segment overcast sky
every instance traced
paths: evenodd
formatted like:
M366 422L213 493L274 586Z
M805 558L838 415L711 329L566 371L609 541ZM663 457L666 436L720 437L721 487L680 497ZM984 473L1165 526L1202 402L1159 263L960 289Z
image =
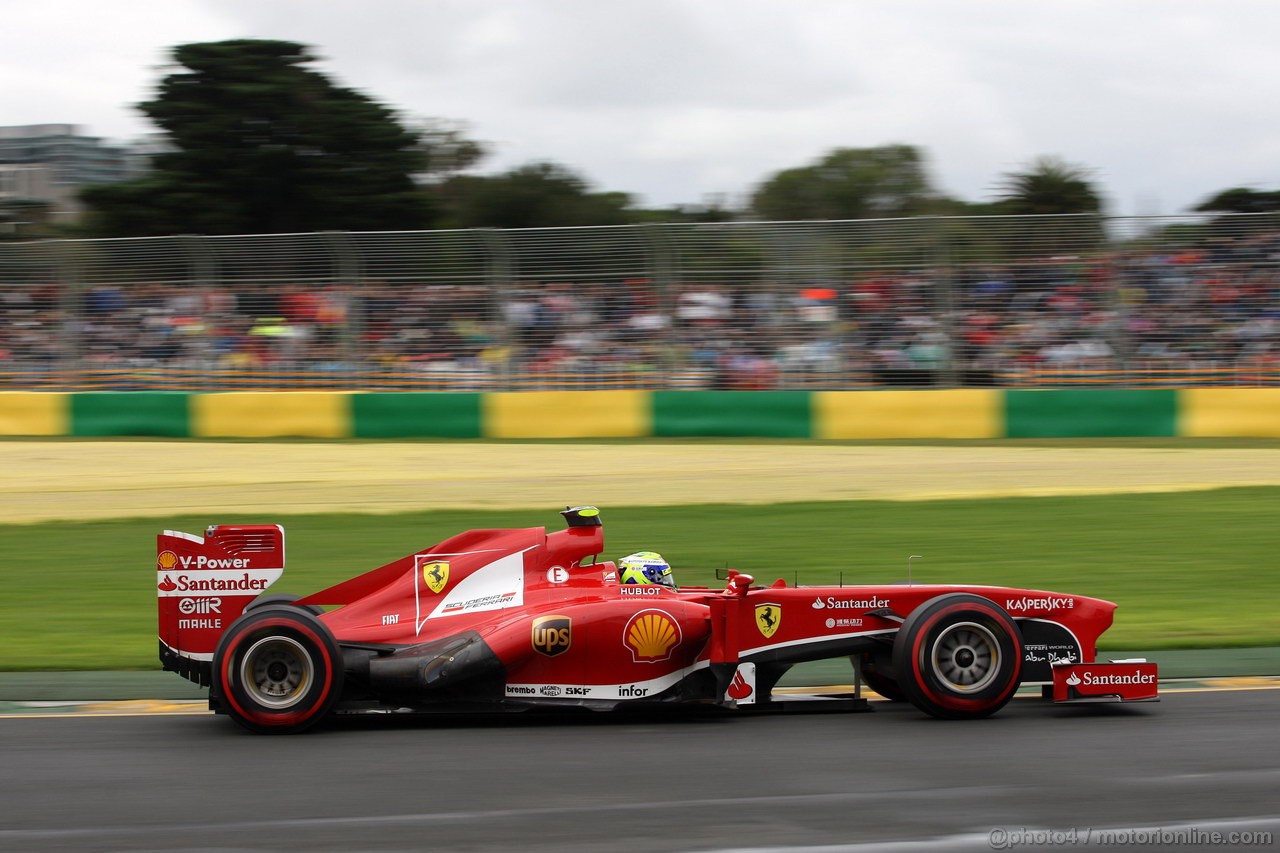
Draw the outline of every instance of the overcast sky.
M495 172L537 159L571 166L597 189L631 192L647 207L699 203L719 194L736 203L773 172L810 163L832 148L904 143L923 149L935 187L969 202L990 200L1001 175L1050 154L1091 170L1112 214L1177 213L1232 185L1280 190L1280 4L1269 0L368 0L362 3L321 0L0 0L0 125L71 123L114 141L140 137L151 128L131 105L150 95L173 44L249 37L292 40L311 46L323 60L320 70L411 117L458 120L493 152L480 171Z

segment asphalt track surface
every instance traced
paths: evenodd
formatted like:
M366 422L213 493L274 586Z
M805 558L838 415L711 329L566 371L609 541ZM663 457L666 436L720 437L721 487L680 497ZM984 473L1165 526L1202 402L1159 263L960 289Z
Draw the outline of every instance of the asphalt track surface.
M0 850L266 851L281 850L649 851L806 850L1046 850L1017 834L1046 828L1080 833L1068 848L1117 849L1083 841L1103 829L1271 833L1271 842L1211 849L1275 849L1280 832L1280 689L1166 693L1158 705L1062 707L1020 697L993 720L954 722L934 721L905 706L876 703L872 713L718 718L643 718L594 715L584 719L509 717L481 721L444 718L347 720L295 737L255 737L212 715L0 718Z

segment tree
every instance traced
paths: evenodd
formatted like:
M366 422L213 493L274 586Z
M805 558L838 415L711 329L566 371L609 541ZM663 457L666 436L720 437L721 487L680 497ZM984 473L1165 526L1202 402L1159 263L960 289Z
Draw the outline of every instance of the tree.
M412 178L424 168L420 136L401 124L392 110L308 67L316 60L305 46L290 42L250 39L179 45L171 52L175 64L152 99L137 106L166 134L169 149L155 158L153 173L137 181L93 187L83 193L95 232L114 235L269 233L333 230L416 229L429 224L429 203Z
M1089 171L1052 156L1042 156L1034 160L1021 171L1006 173L998 187L1001 212L1013 215L1062 214L1095 214L1101 212L1102 200L1089 181Z
M1246 188L1232 188L1221 192L1195 207L1195 211L1222 213L1263 213L1280 211L1280 191L1259 191Z
M758 188L752 198L752 208L763 218L781 221L820 219L835 220L910 216L927 212L927 207L936 197L925 174L922 155L912 146L898 144L872 148L845 148L833 150L814 164L775 173Z
M741 213L731 207L727 197L722 194L710 194L699 204L681 204L664 208L632 208L631 213L637 223L717 223L738 221L741 217Z
M416 124L418 140L416 147L420 160L415 177L421 184L437 184L472 167L488 154L484 145L465 136L465 127L459 123L428 118Z
M508 228L631 224L636 218L630 213L631 195L619 192L592 192L584 179L565 167L549 162L534 162L495 176L456 176L441 186L441 197L446 200L449 224L453 227L485 227Z

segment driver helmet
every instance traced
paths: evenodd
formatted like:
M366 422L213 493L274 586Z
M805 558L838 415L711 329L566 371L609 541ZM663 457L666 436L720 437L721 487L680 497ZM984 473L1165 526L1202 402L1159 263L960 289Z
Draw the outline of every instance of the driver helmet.
M675 591L676 587L671 567L660 554L650 551L642 551L623 557L618 561L619 581L625 584L659 584Z

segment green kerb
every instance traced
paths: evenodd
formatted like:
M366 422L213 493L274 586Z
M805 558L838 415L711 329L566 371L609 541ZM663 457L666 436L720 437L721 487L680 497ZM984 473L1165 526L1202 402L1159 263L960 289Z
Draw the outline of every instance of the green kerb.
M71 395L71 435L80 437L133 436L190 437L189 394L181 392L134 392L86 392Z
M354 435L359 438L476 438L481 436L481 416L480 393L436 393L388 392L384 393L366 393L353 395Z
M653 393L653 435L663 437L748 437L809 438L812 434L810 393L798 391L764 392L742 391L708 391L702 392L658 391Z
M1171 389L1133 390L1068 389L1064 390L1013 390L1005 392L1006 436L1012 438L1135 437L1172 437L1176 435L1177 410L1176 391Z

